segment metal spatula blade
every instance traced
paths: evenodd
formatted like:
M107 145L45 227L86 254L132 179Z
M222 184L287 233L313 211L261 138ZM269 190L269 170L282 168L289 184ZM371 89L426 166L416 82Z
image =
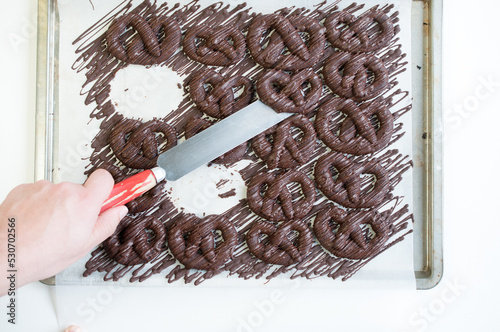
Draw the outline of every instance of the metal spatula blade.
M169 181L174 181L203 165L222 155L266 130L292 115L292 113L277 113L272 109L261 102L257 101L180 144L160 155L158 159L158 167L138 173L116 184L113 188L108 199L103 204L101 212L116 206L123 205L140 196L165 178Z
M269 128L289 117L293 113L277 113L271 108L259 101L257 101L243 109L215 124L162 154L158 157L158 165L164 169L166 173L165 178L171 181L177 180L190 172L220 156L252 138Z

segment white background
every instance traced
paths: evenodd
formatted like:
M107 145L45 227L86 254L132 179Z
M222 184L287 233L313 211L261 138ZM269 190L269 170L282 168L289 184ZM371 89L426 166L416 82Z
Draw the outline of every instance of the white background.
M444 145L444 258L445 270L443 279L437 287L428 291L361 290L337 291L295 289L293 284L285 290L236 290L175 288L170 290L121 288L83 289L56 289L60 296L71 296L77 299L80 314L74 322L87 326L89 331L135 331L139 325L144 330L155 328L162 331L287 331L347 329L351 331L493 331L500 330L497 299L500 294L499 280L500 266L497 262L500 255L498 228L499 184L500 140L497 135L500 116L500 42L497 36L500 30L497 14L500 7L492 1L482 0L471 2L445 0L443 45L444 51L444 119L446 139ZM4 9L0 13L1 37L0 66L0 92L2 101L0 127L1 166L0 181L0 201L17 184L33 181L36 36L36 0L9 2L4 1ZM0 331L59 331L55 308L55 289L36 282L19 290L18 326L7 325L6 298L0 299Z

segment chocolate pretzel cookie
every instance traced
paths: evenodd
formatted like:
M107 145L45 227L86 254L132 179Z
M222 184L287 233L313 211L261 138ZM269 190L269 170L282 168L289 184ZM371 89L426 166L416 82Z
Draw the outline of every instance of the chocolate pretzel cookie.
M158 256L165 247L166 231L162 222L154 217L150 216L142 219L133 219L127 216L121 221L116 230L109 238L102 243L104 249L108 256L120 264L128 266L146 263L151 261Z
M193 215L185 215L168 230L168 245L173 255L183 264L188 268L203 270L216 270L222 266L230 259L238 241L238 234L233 224L225 217L212 215L201 219ZM222 242L217 241L215 232L220 232L222 237Z
M245 37L239 29L231 26L220 26L215 29L209 26L201 24L202 25L196 25L189 29L184 37L183 46L184 53L190 58L203 64L211 66L230 66L235 64L242 60L245 54L246 46Z
M293 74L289 74L283 71L271 70L265 73L257 82L257 91L261 101L271 107L277 112L284 112L306 114L312 111L317 105L323 90L323 84L320 77L311 69L305 69Z
M275 226L267 222L257 222L250 230L247 234L246 239L250 252L258 258L267 263L287 266L302 261L310 251L314 240L308 226L302 221L293 220L285 222L278 226ZM267 236L267 239L263 240L263 236ZM296 234L296 238L291 237Z
M231 164L240 161L246 153L249 143L245 142L221 156L213 160L212 163L219 164ZM185 134L186 140L209 127L215 123L196 116L192 116L188 121L185 127Z
M277 126L271 128L252 139L252 147L256 154L258 156L265 161L269 169L273 169L278 167L283 168L288 168L305 164L309 161L312 153L316 146L316 132L311 122L304 115L295 115L285 120ZM293 136L292 128L298 128L302 133L301 138Z
M320 211L316 217L313 228L314 234L323 247L338 257L353 259L363 259L371 257L379 252L389 238L389 224L377 211L354 211L348 212L336 207L332 204L329 204ZM372 232L367 228L362 229L362 226L370 226Z
M285 17L279 14L270 14L268 15L259 15L253 20L248 30L247 39L248 47L255 62L266 68L294 71L313 67L320 59L323 55L326 41L325 34L325 29L313 18L300 15ZM307 42L301 37L301 33L307 33L309 37Z
M336 94L342 97L352 99L355 101L362 101L374 98L383 92L388 85L388 71L383 62L375 56L367 54L353 54L346 52L336 52L325 61L323 70L323 74L326 85Z
M305 217L312 207L316 197L316 192L313 181L305 174L296 170L289 170L283 174L277 175L270 173L262 173L258 174L252 178L247 188L247 193L248 205L253 212L270 221L278 221L298 219ZM300 185L303 197L295 199L287 186L296 182ZM266 191L263 187L267 187Z
M333 150L354 155L361 155L375 152L387 146L392 136L394 129L394 119L389 109L384 105L379 102L375 101L364 103L359 106L350 99L334 98L324 104L318 109L315 121L315 127L319 137L327 146Z
M228 78L221 75L215 71L210 69L205 69L197 72L193 75L189 83L189 87L190 95L193 101L197 106L199 110L214 118L221 119L230 115L248 105L252 99L253 95L253 84L251 80L243 76L236 76ZM235 97L235 90L243 89L242 93L237 97Z
M368 161L360 163L354 162L340 153L334 151L319 158L315 168L315 181L318 187L326 197L335 202L349 208L370 208L380 204L390 190L390 181L389 176L384 167L375 160ZM376 177L375 184L370 186L370 182L362 178L363 174L371 174ZM335 179L331 171L332 167L338 173Z
M159 154L176 145L177 141L176 130L166 123L159 120L154 120L143 123L138 120L128 119L124 118L114 126L110 135L110 146L117 157L125 166L137 169L146 169L155 167ZM156 133L162 135L157 137Z
M106 38L108 45L108 51L115 57L124 62L133 64L148 65L157 64L168 60L179 48L181 41L181 30L179 24L172 18L164 16L156 17L155 15L149 22L138 14L130 13L119 18L114 21L106 32ZM134 29L137 33L133 35L127 30L129 27Z
M384 11L374 9L359 17L359 18L347 12L343 11L336 12L326 18L325 23L326 32L328 40L333 46L345 51L357 53L358 52L373 52L387 45L394 36L395 32L392 20L388 17Z

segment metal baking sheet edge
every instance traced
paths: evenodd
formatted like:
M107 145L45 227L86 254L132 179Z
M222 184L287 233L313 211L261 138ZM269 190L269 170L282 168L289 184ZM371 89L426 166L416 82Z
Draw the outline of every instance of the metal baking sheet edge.
M442 0L414 0L414 5L422 6L424 19L422 27L423 31L423 42L424 62L422 68L425 72L423 86L423 107L422 126L427 136L423 143L425 161L424 184L426 190L423 199L424 217L422 221L423 235L423 263L421 267L415 269L416 285L418 290L430 289L437 285L442 278L443 270L442 227L442 194L443 190L442 163L442 44ZM53 166L53 155L57 126L53 125L57 120L58 105L54 101L54 95L57 91L57 72L58 68L56 55L58 26L56 0L38 0L37 87L35 149L35 180L43 179L52 180ZM55 286L55 276L40 281L47 285Z

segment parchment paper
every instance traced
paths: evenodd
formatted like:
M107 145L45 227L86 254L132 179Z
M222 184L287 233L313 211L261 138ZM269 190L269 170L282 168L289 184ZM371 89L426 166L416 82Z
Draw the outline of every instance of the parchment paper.
M86 106L81 91L85 79L84 72L78 73L71 68L76 59L74 40L83 32L118 5L121 1L93 0L93 7L88 0L59 1L60 26L58 143L57 141L55 182L68 181L83 183L86 177L84 171L91 153L90 142L98 131L99 120L90 120L89 115L95 105ZM169 110L175 109L182 98L182 90L178 89L177 83L182 83L183 78L165 68L131 68L137 66L132 66L125 72L116 76L111 95L118 105L117 110L126 116L148 120L155 116L154 105L161 105L162 117ZM341 288L396 288L415 289L412 235L390 248L371 261L346 282L323 277L311 280L300 280L300 287ZM245 197L246 190L243 182L239 176L233 176L232 181L219 190L214 187L219 178L227 178L233 169L215 166L209 168L205 166L182 179L182 183L173 185L172 199L176 205L188 208L195 206L199 208L191 210L198 215L223 212L240 199ZM200 286L185 285L183 280L169 284L161 273L142 283L129 283L127 276L115 283L102 281L103 273L95 273L85 279L82 275L88 255L58 275L56 279L58 285L103 285L185 287L287 287L290 282L288 275L281 275L266 284L266 280L244 280L234 276L220 275L203 282ZM390 1L396 5L393 11L399 11L401 31L398 36L403 47L403 52L410 55L410 38L411 0L406 0ZM203 204L193 204L193 197L186 197L181 190L185 187L208 182L213 184L213 192L210 196L215 198ZM412 138L411 112L399 119L404 125L405 136L390 147L411 156ZM407 171L403 180L395 189L394 195L406 197L402 203L412 205L412 171ZM266 13L272 12L292 2L258 0L249 2L255 11ZM411 71L407 64L407 70L398 75L399 88L406 91L411 91ZM237 195L229 199L220 199L216 194L225 192L232 188L236 189ZM311 8L320 1L306 1L296 0L297 5ZM365 0L365 9L381 2L374 0ZM141 88L146 82L153 87L145 93ZM400 104L405 106L411 102L411 94ZM339 5L342 9L352 1L343 1ZM199 2L202 7L213 2L203 0ZM69 301L65 296L57 296L62 301ZM237 1L223 1L228 4L237 4ZM243 167L244 161L234 167Z

